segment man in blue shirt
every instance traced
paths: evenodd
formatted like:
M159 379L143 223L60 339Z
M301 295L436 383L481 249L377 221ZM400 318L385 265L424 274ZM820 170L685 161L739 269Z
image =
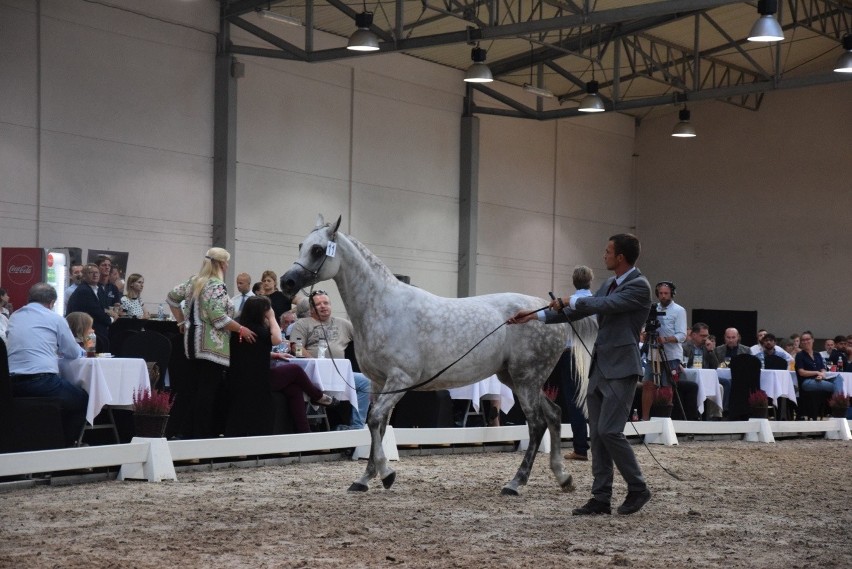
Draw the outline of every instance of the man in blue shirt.
M59 400L62 411L65 440L72 446L78 438L85 423L88 395L85 390L68 382L60 377L57 355L66 359L77 359L84 353L76 342L64 318L52 311L57 298L56 289L45 283L36 283L29 291L27 305L14 312L9 321L8 342L8 360L13 397L46 397Z

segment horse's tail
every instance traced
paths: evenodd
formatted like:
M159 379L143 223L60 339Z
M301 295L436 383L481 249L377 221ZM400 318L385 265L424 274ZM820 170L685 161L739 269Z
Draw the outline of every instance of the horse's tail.
M598 324L596 316L589 316L573 322L567 331L572 347L572 355L577 373L578 383L575 396L575 402L578 408L583 410L584 415L588 416L586 405L586 398L588 383L588 377L591 360L591 354L598 331Z

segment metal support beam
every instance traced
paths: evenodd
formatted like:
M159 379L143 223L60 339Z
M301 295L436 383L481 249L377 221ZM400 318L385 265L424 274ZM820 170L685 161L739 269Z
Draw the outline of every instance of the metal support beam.
M461 118L460 141L459 225L458 272L457 296L461 298L476 295L476 289L478 222L478 181L479 159L479 118L466 113ZM468 87L465 105L467 109L474 92Z
M219 46L215 64L214 133L213 192L213 223L212 240L214 246L223 247L234 255L235 249L236 199L236 155L237 81L232 72L235 60L223 47L228 43L228 23L223 20L220 27ZM233 270L229 269L224 282L233 282Z

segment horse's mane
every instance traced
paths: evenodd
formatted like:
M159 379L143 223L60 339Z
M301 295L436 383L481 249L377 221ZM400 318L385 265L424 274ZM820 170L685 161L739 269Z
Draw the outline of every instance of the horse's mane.
M339 231L338 234L346 238L356 249L360 253L374 273L380 276L390 284L401 284L400 282L388 267L362 243L352 236Z

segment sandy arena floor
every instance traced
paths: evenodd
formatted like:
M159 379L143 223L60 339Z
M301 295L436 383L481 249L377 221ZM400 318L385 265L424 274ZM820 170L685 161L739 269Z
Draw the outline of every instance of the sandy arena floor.
M603 567L852 568L852 504L850 478L852 443L802 438L767 444L734 441L684 443L676 447L651 447L659 461L684 480L677 482L656 466L644 447L634 447L655 497L640 513L630 516L571 517L570 511L587 500L591 481L590 463L569 463L578 491L570 494L559 493L544 455L539 455L529 484L518 498L501 497L499 488L514 475L521 453L485 453L404 457L396 464L397 482L389 492L375 482L368 493L348 493L345 488L362 473L365 462L345 461L178 473L178 483L104 482L67 486L43 486L0 493L0 567L7 568L319 567L326 568L393 567L421 568ZM615 507L626 491L618 478Z

